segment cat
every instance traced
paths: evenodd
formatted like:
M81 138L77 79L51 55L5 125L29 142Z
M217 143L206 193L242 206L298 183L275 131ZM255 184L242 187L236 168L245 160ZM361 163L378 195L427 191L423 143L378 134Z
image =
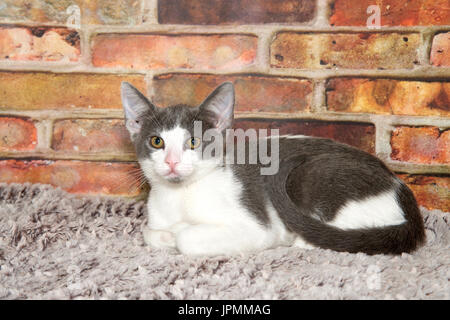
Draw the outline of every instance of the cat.
M297 246L305 249L320 248L342 252L374 254L397 254L414 251L425 239L424 224L415 199L409 188L386 167L382 161L370 154L350 146L327 139L307 136L278 136L279 168L275 174L261 175L261 163L231 164L201 155L211 143L202 138L205 132L212 130L229 142L228 131L233 127L235 94L233 83L226 82L219 86L197 107L179 105L163 108L157 107L131 84L124 82L120 88L125 117L125 124L135 148L140 166L151 187L147 203L148 223L143 232L145 243L155 248L175 248L183 254L211 256L249 253L280 246ZM194 122L202 124L201 134L195 133ZM267 141L276 137L265 137ZM223 157L229 157L225 150Z

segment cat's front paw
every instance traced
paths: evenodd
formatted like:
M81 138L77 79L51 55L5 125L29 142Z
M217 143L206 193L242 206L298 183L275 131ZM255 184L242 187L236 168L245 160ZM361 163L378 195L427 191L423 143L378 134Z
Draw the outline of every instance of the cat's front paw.
M188 227L177 233L176 240L176 246L180 253L188 255L199 255L206 254L208 250L206 250L208 246L212 245L212 243L208 243L203 239L202 234L199 228Z
M222 228L209 225L197 225L186 227L176 234L176 247L182 254L191 255L199 255L212 256L227 253L232 249L228 247L230 242L229 236Z
M148 245L154 248L174 248L176 247L176 243L174 234L171 232L163 230L153 230L147 227L145 227L143 231L144 242Z

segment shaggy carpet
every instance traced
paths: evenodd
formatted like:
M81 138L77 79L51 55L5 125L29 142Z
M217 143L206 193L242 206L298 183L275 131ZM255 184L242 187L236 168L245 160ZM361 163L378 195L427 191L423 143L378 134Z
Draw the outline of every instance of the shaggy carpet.
M184 256L174 251L151 249L144 245L141 230L146 220L144 202L116 198L78 197L45 185L0 185L0 299L231 299L449 299L450 257L450 226L448 213L423 210L427 233L427 244L414 253L392 256L339 253L320 249L309 250L281 247L254 254L230 257L224 256L209 258Z

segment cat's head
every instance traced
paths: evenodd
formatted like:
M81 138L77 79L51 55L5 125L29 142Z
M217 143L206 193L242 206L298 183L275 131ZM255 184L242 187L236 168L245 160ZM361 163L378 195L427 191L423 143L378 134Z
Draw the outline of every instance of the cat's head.
M199 106L195 107L180 105L163 108L158 107L151 103L145 96L129 83L123 82L121 88L122 103L125 113L125 121L126 127L134 144L139 162L144 173L151 183L161 181L171 183L180 183L202 175L210 171L218 165L216 161L203 157L202 152L209 143L202 139L206 130L211 130L223 136L226 129L231 128L233 123L234 99L234 88L232 83L226 82L215 89ZM198 137L198 128L194 135L194 122L201 121L201 135Z

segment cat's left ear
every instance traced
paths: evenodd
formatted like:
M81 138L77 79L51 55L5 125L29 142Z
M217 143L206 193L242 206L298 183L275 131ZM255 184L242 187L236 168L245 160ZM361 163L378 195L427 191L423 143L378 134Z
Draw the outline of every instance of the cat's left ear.
M225 82L214 90L205 100L199 107L201 111L206 111L208 119L215 126L218 131L222 131L232 126L234 117L234 106L235 98L234 87L231 82Z

